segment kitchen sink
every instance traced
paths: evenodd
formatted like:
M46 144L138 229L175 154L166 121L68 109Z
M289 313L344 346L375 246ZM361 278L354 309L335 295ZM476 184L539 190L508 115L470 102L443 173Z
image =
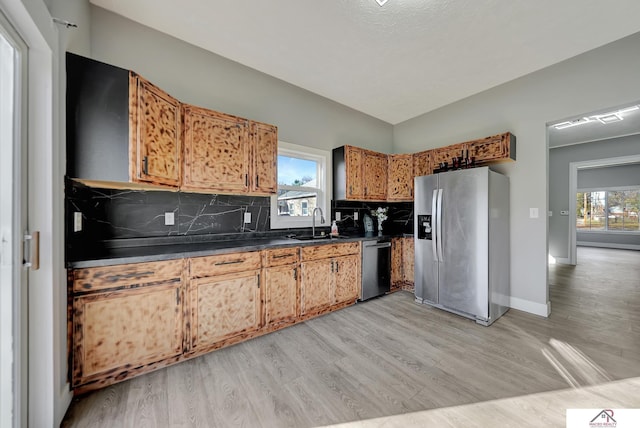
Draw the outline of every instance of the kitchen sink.
M328 234L324 235L318 235L314 236L308 235L302 235L298 236L294 235L288 236L288 238L298 240L317 240L338 239L344 239L348 238L348 236L340 235L336 236L332 236Z

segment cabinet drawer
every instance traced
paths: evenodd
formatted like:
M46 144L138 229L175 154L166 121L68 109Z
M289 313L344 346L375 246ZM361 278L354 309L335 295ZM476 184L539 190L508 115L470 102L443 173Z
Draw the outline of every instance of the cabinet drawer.
M101 290L114 288L129 287L137 285L168 280L182 277L184 263L183 259L165 261L117 265L73 270L73 292L84 292Z
M298 262L298 251L299 247L295 247L291 248L286 248L270 250L264 250L263 266L268 267L281 266L296 263Z
M358 242L331 244L312 246L306 247L302 247L301 252L301 259L302 261L326 258L359 253L360 245L359 241Z
M190 276L193 278L206 277L228 273L238 272L261 269L261 261L260 252L248 252L246 253L235 253L212 256L194 258L190 259Z

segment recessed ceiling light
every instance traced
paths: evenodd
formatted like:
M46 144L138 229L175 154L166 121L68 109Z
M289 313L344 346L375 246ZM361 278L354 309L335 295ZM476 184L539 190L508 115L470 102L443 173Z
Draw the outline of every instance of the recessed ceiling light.
M601 123L606 124L623 120L623 118L616 113L608 113L610 114L594 116L596 117L595 118L601 122Z
M380 5L378 6L382 6L389 0L376 0L376 2Z

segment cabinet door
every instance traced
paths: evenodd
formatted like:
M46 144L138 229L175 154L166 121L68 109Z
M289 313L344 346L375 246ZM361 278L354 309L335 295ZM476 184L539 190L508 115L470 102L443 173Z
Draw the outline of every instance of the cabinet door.
M388 166L387 157L385 154L367 151L365 151L364 158L364 179L365 199L372 200L386 200L387 178L387 170Z
M334 304L346 303L347 302L353 303L357 300L360 294L361 283L360 276L360 257L356 255L339 257L333 260L334 268Z
M284 266L272 267L264 269L265 291L265 319L267 325L283 321L292 321L297 317L298 311L298 301L297 270L296 265L286 265Z
M514 136L509 133L505 133L470 142L469 143L469 156L474 157L476 163L482 163L500 160L508 160L515 159L515 153L511 154L511 140Z
M413 154L413 160L414 176L421 176L428 175L432 174L433 168L431 164L431 150L421 152Z
M175 280L148 286L111 292L105 292L75 297L73 301L73 386L80 385L94 379L107 377L115 377L133 367L139 367L180 355L183 348L183 292L181 280Z
M357 147L349 146L345 146L346 170L346 198L349 199L361 200L364 196L363 177L363 151Z
M132 181L175 186L179 186L181 175L181 110L179 101L173 98L159 88L134 73L130 73L130 176Z
M332 302L332 283L333 279L332 266L332 261L328 259L304 262L301 265L301 283L300 287L301 293L301 314L303 315L329 307Z
M387 199L393 201L413 201L413 156L410 154L403 154L399 155L388 155L388 180Z
M278 140L277 131L277 127L263 123L253 122L251 126L252 146L253 170L251 174L251 192L262 194L275 194L277 191L277 144Z
M414 238L410 238L402 238L402 254L403 276L404 289L413 290L414 282L414 264L415 260L414 243Z
M465 147L463 143L449 146L432 150L431 153L431 164L434 169L438 168L440 163L446 162L450 168L453 164L453 158L456 158L462 156L462 152Z
M391 285L392 289L397 289L401 288L403 280L403 259L402 242L402 238L392 238L391 257Z
M259 272L244 272L205 278L192 279L190 285L191 313L191 344L193 349L206 348L226 339L259 329L260 323L260 303Z
M182 188L188 190L203 190L213 193L217 192L226 193L247 193L249 188L249 156L248 127L247 122L242 119L209 110L191 106L186 106L184 110L185 133L184 142L184 175Z

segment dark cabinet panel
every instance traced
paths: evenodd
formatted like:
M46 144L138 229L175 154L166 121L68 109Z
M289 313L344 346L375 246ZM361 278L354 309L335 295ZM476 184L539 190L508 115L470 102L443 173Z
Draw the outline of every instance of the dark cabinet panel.
M129 71L67 52L66 60L67 76L66 113L67 131L67 177L94 180L128 182L129 178L128 152L129 148Z

